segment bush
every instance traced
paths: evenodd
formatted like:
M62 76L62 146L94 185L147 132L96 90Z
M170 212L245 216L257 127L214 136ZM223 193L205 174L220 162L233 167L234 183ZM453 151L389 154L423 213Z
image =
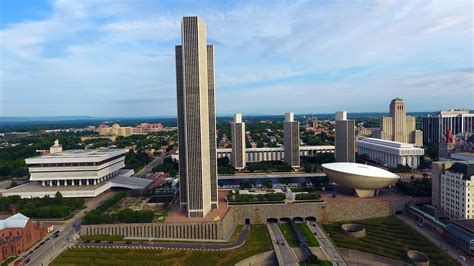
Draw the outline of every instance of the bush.
M321 197L319 193L300 193L295 195L295 200L317 200Z

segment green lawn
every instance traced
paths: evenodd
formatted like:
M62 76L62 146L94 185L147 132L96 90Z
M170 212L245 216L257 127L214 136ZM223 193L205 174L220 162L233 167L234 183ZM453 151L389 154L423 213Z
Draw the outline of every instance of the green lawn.
M318 247L319 247L319 243L314 235L306 223L296 223L297 228L300 233L307 239L308 243L309 246Z
M288 223L280 223L282 224L278 224L282 233L284 236L290 247L298 247L298 241L294 232L290 224Z
M410 259L406 256L406 252L411 249L417 250L425 253L430 258L430 265L460 265L427 239L400 220L395 217L383 217L379 218L355 221L357 223L363 224L366 229L367 236L362 238L353 238L346 235L342 232L341 225L345 222L340 222L324 225L323 226L338 247L352 249L375 254L394 259L410 263Z
M8 265L16 259L18 257L10 257L8 258L0 264L2 265L0 266L6 266Z
M333 265L331 261L320 260L318 263L314 263L302 262L299 263L299 266L331 266Z
M138 265L210 265L232 265L246 258L272 249L272 247L268 233L264 225L252 225L249 236L246 242L242 247L225 251L199 251L177 250L159 250L115 249L81 248L68 249L55 259L51 265L63 266L84 265Z

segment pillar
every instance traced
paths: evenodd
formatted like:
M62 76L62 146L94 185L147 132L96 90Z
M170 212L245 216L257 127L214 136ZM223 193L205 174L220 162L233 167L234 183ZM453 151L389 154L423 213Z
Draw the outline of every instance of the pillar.
M86 179L86 185L89 185L89 179Z
M45 181L40 182L42 183L42 186L45 186Z

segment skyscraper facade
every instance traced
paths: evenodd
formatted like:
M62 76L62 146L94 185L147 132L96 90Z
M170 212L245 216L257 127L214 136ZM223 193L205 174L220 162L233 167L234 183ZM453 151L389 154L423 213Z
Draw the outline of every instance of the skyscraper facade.
M454 109L452 110L441 111L434 115L429 115L422 118L423 136L423 144L438 144L446 133L450 130L454 136L460 133L474 133L474 114L470 114L468 110L464 109Z
M207 45L206 36L206 25L197 17L184 17L182 21L182 44L175 47L176 57L178 132L179 152L180 188L180 206L182 210L186 211L189 217L204 217L213 208L217 208L217 175L215 122L214 77L213 46Z
M394 141L404 143L411 143L417 146L422 146L422 132L416 129L416 124L415 117L409 116L406 115L406 109L404 101L400 98L396 98L391 101L390 106L390 112L389 116L383 116L380 120L380 130L377 135L380 139Z
M300 166L299 145L299 122L294 121L294 114L290 112L285 114L284 129L284 161L289 165L294 168L298 168Z
M231 164L235 168L239 170L245 168L246 164L246 153L245 130L245 124L242 120L242 114L235 114L234 120L231 124L232 145Z
M340 112L336 112L336 126L335 149L335 158L336 162L355 162L355 120L347 120L347 114L344 110Z

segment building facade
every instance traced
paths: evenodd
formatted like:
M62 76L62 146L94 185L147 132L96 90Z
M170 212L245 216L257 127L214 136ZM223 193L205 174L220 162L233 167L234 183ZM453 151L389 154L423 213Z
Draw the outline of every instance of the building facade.
M299 122L294 121L294 114L290 112L285 114L284 129L284 161L289 165L294 168L298 168L300 166L299 145L300 138L299 137Z
M347 120L347 113L344 111L341 112L336 112L336 125L335 148L335 158L336 162L355 162L355 130L354 132L355 124L355 120Z
M464 109L450 109L452 110L441 111L434 115L433 116L429 115L422 118L423 136L423 144L436 144L440 142L445 134L449 131L454 135L465 132L470 133L474 133L474 114L470 114L468 110Z
M125 167L125 159L126 149L116 149L102 148L95 150L71 150L63 151L57 140L54 145L50 148L50 153L25 159L30 175L30 181L36 181L40 182L42 186L68 186L97 185L117 175L120 169Z
M133 135L133 128L131 127L122 127L118 124L113 124L111 127L104 125L99 126L98 131L100 136L120 136L127 137Z
M6 142L12 141L18 139L24 138L29 136L31 135L30 132L11 132L9 133L4 133L3 136L3 140Z
M390 111L389 116L383 116L380 120L380 130L376 133L379 133L377 137L384 140L388 140L403 143L409 143L414 144L417 146L422 146L423 142L423 136L422 132L416 129L416 124L415 117L409 116L406 115L406 109L404 101L400 98L396 98L391 101L390 106Z
M22 253L27 250L44 237L47 233L47 227L38 223L33 221L20 213L19 213L0 221L0 260L2 261L12 256L18 256Z
M382 165L385 165L391 167L395 167L399 164L403 165L407 165L416 170L420 162L420 158L424 153L424 149L415 147L413 144L402 143L393 141L384 140L372 138L366 138L361 140L356 141L357 150L359 155L367 155L369 159Z
M265 148L245 148L246 159L245 157L246 162L274 161L278 160L283 162L284 158L284 147L269 147ZM299 156L315 156L320 153L334 153L335 149L334 146L329 145L325 146L299 146ZM232 156L232 148L218 148L217 151L217 157L220 158L226 157L231 158Z
M245 124L242 120L242 114L235 114L234 120L231 124L232 144L232 154L230 158L231 160L231 165L236 169L240 170L245 168L246 164L246 144L245 135L246 137L245 130Z
M473 160L468 162L455 162L449 169L445 170L443 174L441 174L441 207L450 219L474 219L474 164Z
M207 45L205 24L197 17L183 17L182 24L182 44L175 47L176 57L178 123L180 186L180 205L182 210L187 212L188 217L204 217L213 208L217 208L217 164L215 126L215 118L213 46Z
M450 244L459 249L463 251L464 254L474 259L474 220L470 219L464 220L458 220L454 221L446 226L443 235L445 240Z

